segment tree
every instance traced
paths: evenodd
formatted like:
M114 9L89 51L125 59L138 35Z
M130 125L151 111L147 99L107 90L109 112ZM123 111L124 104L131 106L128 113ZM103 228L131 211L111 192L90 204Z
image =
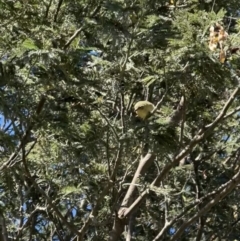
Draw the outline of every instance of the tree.
M239 65L239 22L237 12L240 6L239 1L198 1L194 0L180 1L63 1L8 1L0 0L1 30L0 94L1 100L0 109L4 120L1 132L1 240L176 240L237 240L239 236L239 184L240 180L239 157ZM155 105L154 113L146 120L139 119L133 111L133 105L140 100L148 100Z

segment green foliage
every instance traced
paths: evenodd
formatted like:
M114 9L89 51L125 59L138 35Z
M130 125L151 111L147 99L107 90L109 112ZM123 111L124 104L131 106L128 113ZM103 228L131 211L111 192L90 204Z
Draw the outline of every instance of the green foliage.
M8 235L18 240L73 240L79 231L83 240L108 240L118 210L135 173L140 157L149 152L155 155L154 163L142 172L136 185L138 191L130 198L132 202L143 193L148 192L133 216L132 239L141 240L153 240L162 231L161 240L170 240L169 228L174 227L177 231L185 221L191 219L212 197L206 199L181 216L182 211L205 195L216 190L223 184L229 181L239 169L239 94L227 111L227 115L198 143L190 149L188 145L200 129L205 130L219 114L238 84L232 70L238 75L239 54L233 54L231 49L239 47L239 23L236 13L240 6L238 1L199 1L193 0L181 1L125 1L97 1L93 0L69 1L0 1L1 34L0 39L0 112L5 118L0 134L1 175L0 182L1 210L5 219ZM239 209L239 187L235 187L229 195L187 228L187 240L196 239L196 227L200 227L197 240L210 239L216 237L232 240L239 238L238 216L234 215ZM219 63L219 48L214 53L208 49L209 28L216 23L222 24L230 36L226 41L227 63ZM134 102L146 99L156 104L161 101L159 111L146 121L139 120L133 112ZM168 169L176 155L189 148L189 152L180 162ZM165 177L159 185L150 185L160 174ZM180 109L179 102L184 95L185 105ZM168 229L164 225L173 220ZM126 234L120 233L119 241ZM178 112L177 121L172 121ZM184 240L183 236L173 239Z

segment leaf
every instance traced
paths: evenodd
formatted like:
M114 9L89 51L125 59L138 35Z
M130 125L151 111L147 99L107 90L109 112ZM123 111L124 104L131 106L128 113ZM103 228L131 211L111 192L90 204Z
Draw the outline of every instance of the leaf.
M65 186L67 187L63 187L60 192L62 194L65 196L70 194L73 193L79 193L80 191L80 189L73 186Z
M149 76L143 79L142 80L143 83L148 86L155 82L156 78L156 76Z
M39 49L35 44L34 40L30 39L25 39L23 43L22 42L22 47L23 47L30 50L35 49L33 50L38 50Z

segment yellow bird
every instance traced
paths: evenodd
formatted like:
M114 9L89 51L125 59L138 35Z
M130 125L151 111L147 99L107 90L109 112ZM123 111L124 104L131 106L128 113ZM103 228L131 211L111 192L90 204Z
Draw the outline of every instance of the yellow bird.
M147 101L140 101L136 103L134 107L134 111L136 112L137 116L144 120L148 117L155 107L151 102Z

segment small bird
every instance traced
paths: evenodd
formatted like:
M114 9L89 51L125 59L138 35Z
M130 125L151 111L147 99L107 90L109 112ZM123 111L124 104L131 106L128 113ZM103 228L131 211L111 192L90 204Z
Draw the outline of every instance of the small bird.
M144 120L149 117L151 113L155 107L151 102L147 101L138 101L134 106L134 111L136 112L137 116Z

